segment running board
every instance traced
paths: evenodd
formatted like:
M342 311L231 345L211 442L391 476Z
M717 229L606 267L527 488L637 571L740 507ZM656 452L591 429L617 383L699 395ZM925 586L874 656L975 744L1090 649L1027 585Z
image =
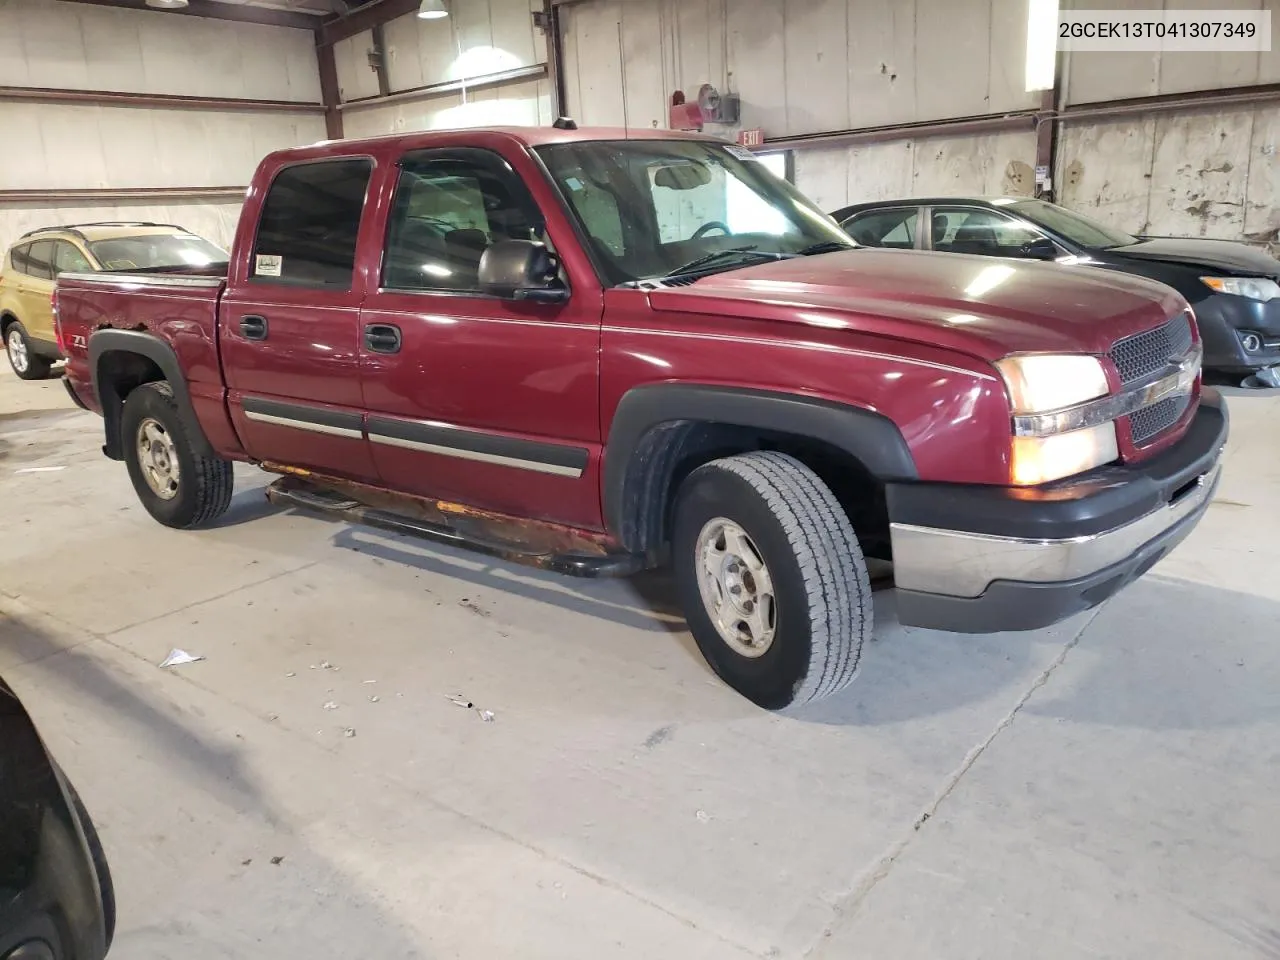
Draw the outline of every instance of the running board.
M651 566L642 555L611 552L602 545L564 527L507 518L425 499L396 494L359 484L327 478L304 479L285 475L267 488L266 497L273 504L298 508L395 533L412 536L565 575L590 578L630 576ZM392 502L404 512L368 502ZM349 494L366 490L370 496L362 500Z

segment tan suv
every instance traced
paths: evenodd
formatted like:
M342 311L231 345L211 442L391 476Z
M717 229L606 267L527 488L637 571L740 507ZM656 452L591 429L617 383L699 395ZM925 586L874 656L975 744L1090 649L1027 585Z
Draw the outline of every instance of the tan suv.
M113 222L45 228L25 233L9 251L0 270L0 330L12 368L21 379L41 379L49 375L51 364L61 359L54 328L52 296L58 274L109 271L132 272L181 267L199 268L226 261L228 255L215 245L177 226L149 223Z

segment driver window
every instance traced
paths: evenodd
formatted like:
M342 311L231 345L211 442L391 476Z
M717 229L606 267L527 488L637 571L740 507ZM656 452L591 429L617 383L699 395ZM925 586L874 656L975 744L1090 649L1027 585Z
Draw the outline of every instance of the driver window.
M479 292L479 261L490 244L506 239L547 241L540 214L521 180L498 155L476 150L450 152L434 151L407 155L403 161L389 220L382 280L385 289Z
M955 208L934 208L932 220L933 247L936 251L962 253L1002 257L1025 257L1027 244L1045 235L1023 223L988 210Z

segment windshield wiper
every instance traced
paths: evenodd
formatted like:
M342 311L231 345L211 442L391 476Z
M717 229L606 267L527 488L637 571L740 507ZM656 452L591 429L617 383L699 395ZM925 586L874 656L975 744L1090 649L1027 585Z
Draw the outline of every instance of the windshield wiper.
M840 251L856 249L857 245L853 243L846 243L839 241L829 240L816 243L802 249L798 253L799 256L808 256Z
M663 280L688 274L717 263L722 260L731 260L748 261L755 260L772 261L792 258L796 254L758 251L757 245L748 245L716 251L697 258L663 275Z

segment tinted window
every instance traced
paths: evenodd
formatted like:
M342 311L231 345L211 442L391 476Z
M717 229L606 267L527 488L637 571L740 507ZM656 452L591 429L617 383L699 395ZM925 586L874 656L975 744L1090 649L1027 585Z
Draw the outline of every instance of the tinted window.
M302 164L287 168L276 175L265 200L250 265L250 275L254 281L281 282L307 286L330 286L349 289L352 283L357 238L373 161L364 158Z
M89 248L106 270L135 270L168 269L189 267L200 268L227 263L227 253L201 237L189 234L150 234L90 242Z
M853 246L836 224L787 183L776 178L744 148L698 141L625 140L572 142L537 148L587 238L596 263L610 284L628 283L692 269L689 265L715 253L719 258L704 271L732 269L770 257L798 255L812 247Z
M856 242L868 246L907 249L915 247L918 224L918 208L912 207L874 211L856 216L845 224L846 229Z
M53 267L54 241L38 241L31 245L29 256L29 268L26 272L32 277L49 280L54 279Z
M55 274L60 274L66 272L92 272L93 268L88 260L72 243L65 241L57 241L54 256L54 266Z
M1032 241L1044 237L1042 233L1030 225L987 210L977 209L940 208L934 207L932 214L933 249L939 251L1003 257L1026 256L1025 246Z
M444 152L438 151L407 155L403 160L389 224L381 285L391 289L435 289L477 292L479 260L490 243L505 239L544 240L542 220L521 179L498 155L478 150Z
M25 275L31 273L30 257L30 244L25 244L14 247L11 253L11 262L14 270Z

